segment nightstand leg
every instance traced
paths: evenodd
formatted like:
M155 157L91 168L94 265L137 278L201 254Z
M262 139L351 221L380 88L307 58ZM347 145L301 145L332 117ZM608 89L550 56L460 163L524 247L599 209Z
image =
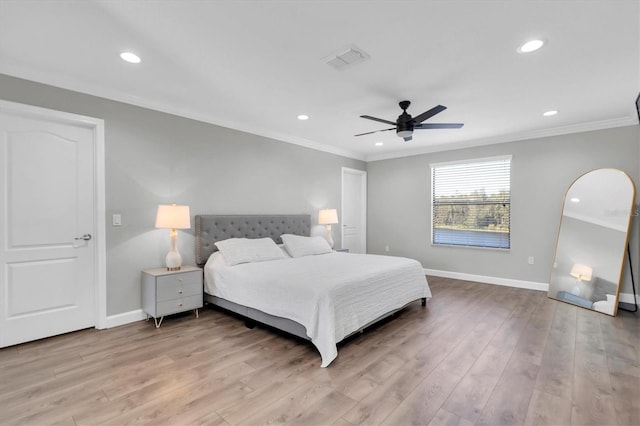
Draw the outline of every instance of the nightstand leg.
M197 318L199 318L199 312L197 307L196 309L194 309L196 317Z
M154 317L154 320L156 328L160 328L161 325L164 317L162 316L158 322L158 319Z

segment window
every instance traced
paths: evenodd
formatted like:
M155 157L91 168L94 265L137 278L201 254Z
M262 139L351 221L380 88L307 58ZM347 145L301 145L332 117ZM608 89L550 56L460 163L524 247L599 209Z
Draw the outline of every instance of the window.
M441 163L431 165L432 177L432 244L510 249L510 170L511 156L504 157L474 160L469 162Z

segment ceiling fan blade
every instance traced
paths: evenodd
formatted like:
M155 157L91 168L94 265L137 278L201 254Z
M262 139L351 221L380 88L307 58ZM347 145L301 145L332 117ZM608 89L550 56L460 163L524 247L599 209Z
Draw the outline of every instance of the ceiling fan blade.
M391 121L378 118L367 115L362 115L359 117L372 120L388 124L392 125L396 125L396 122L393 122Z
M395 130L396 129L394 126L393 128L378 130L370 132L363 133L354 135L355 136L359 136L371 134L379 132L387 131L391 130Z
M417 123L421 123L425 120L447 109L447 107L440 105L437 106L413 118L414 123L419 124Z
M412 140L412 136L408 136L403 138L405 142L411 141Z
M424 123L420 124L414 125L414 129L452 129L459 128L463 127L464 123Z

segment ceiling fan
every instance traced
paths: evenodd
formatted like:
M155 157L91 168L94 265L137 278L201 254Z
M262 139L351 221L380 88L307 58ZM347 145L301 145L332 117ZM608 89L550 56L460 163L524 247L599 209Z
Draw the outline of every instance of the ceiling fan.
M395 122L374 117L367 115L361 115L360 117L392 125L396 127L358 134L354 136L360 136L380 132L392 130L396 130L397 135L407 141L412 140L412 134L414 129L447 129L460 128L464 125L461 123L424 123L422 122L445 110L447 107L439 105L419 115L414 118L406 111L411 102L406 100L398 103L403 112Z

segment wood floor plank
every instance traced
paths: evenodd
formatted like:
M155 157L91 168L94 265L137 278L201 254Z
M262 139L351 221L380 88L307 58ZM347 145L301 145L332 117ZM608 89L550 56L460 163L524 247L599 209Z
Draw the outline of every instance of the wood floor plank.
M576 317L578 308L569 304L558 302L554 302L556 308L546 343L536 384L536 390L552 394L562 398L571 399L573 392L574 365L576 330Z
M590 425L617 424L617 419L611 384L607 364L599 318L599 313L582 309L577 312L576 346L574 362L573 401L571 423L577 425Z
M144 321L106 330L85 330L0 350L0 425L200 424L231 425L254 423L326 424L342 425L415 424L447 425L496 424L560 425L601 423L635 425L640 417L640 322L635 314L625 313L612 317L546 298L546 293L429 276L433 297L425 308L414 302L395 316L340 344L338 358L327 368L320 368L320 355L310 343L261 327L247 329L240 318L215 309L203 309L198 320L192 314L167 317L160 329Z
M506 340L507 348L516 343L513 352L507 364L480 415L476 424L481 425L520 425L524 423L535 385L539 370L539 360L534 357L524 348L528 348L528 341L523 338L529 328L530 321L542 300L538 299L538 303L532 302L526 305L519 304L514 311L509 321L512 338Z
M440 409L433 418L429 424L429 426L473 426L474 423L466 419L460 417L443 409Z
M611 373L610 377L612 388L612 392L616 413L616 417L619 425L637 425L640 418L640 378L631 375L617 374Z
M274 402L267 408L243 420L243 424L298 424L303 425L330 424L336 421L350 408L355 404L353 400L329 386L309 382L292 393Z
M514 348L505 350L501 345L490 344L484 351L474 364L470 370L458 384L446 401L443 407L450 412L473 423L480 417L481 413L499 380L512 354Z
M460 379L460 377L443 369L436 369L423 380L400 404L382 423L386 425L403 425L428 424L440 409L441 406Z
M570 399L563 398L536 390L534 390L528 409L524 424L528 426L545 426L568 425L571 423L571 417L572 403Z
M422 364L420 368L415 368L405 365L402 369L373 389L370 393L365 396L348 412L342 417L353 425L368 424L379 424L395 410L407 397L435 368L444 357L437 357L437 348L432 348L431 351L435 356L428 358L433 360L432 365Z

